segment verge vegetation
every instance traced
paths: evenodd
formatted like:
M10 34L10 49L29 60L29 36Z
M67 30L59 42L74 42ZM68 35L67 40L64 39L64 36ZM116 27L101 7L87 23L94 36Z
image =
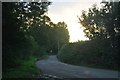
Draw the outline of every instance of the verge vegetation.
M70 64L82 66L92 67L97 68L110 69L114 70L118 70L118 53L114 50L112 48L109 44L110 43L106 40L93 40L89 41L82 41L74 43L70 43L62 47L57 56L60 61Z

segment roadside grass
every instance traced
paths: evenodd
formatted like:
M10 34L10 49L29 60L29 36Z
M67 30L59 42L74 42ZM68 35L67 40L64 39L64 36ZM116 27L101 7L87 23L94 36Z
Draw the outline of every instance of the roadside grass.
M31 57L27 60L17 60L17 63L21 65L19 66L18 67L9 69L9 72L8 70L6 74L5 72L5 76L3 73L3 79L6 78L33 78L33 75L38 74L40 74L42 72L38 69L37 69L35 65L36 59L35 57Z

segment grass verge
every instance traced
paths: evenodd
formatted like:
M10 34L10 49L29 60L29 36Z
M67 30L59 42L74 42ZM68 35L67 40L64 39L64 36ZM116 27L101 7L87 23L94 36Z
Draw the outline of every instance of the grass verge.
M5 74L5 76L3 72L3 79L6 78L33 78L33 75L41 73L40 72L40 70L36 68L35 64L36 60L36 58L35 57L31 57L27 60L17 60L18 64L20 64L20 66L17 66L19 67L9 69Z

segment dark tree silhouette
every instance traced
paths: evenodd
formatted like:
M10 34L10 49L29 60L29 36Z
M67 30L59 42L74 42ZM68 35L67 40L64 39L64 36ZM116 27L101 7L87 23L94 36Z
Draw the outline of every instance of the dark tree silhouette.
M3 43L2 42L3 50L2 60L3 62L3 73L9 69L10 68L15 67L19 64L16 63L16 59L26 59L31 55L33 54L33 45L34 39L31 38L33 37L29 37L27 33L27 31L29 27L27 23L29 23L29 20L33 18L33 19L35 18L36 20L37 15L41 16L42 15L47 11L47 6L50 5L50 2L43 2L37 3L33 2L35 3L29 2L30 3L24 2L14 2L6 3L8 2L3 2L2 5L2 21L3 19L2 24L3 24L2 27L3 27L2 30L2 37L3 35L2 39Z
M97 8L95 4L91 9L90 7L88 13L85 12L87 11L83 11L81 18L79 18L80 23L83 25L84 29L84 31L87 37L90 39L101 38L99 39L103 38L108 39L110 40L113 47L117 46L118 41L115 41L119 39L118 36L119 38L120 32L120 27L119 25L120 19L119 10L120 12L119 6L120 8L120 2L103 2L102 5L103 3L103 7L101 8Z

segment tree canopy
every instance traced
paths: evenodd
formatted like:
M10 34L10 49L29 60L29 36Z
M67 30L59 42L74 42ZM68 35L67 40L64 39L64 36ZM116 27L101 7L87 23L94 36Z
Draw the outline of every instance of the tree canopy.
M117 41L116 41L120 35L120 27L119 25L120 19L119 10L120 12L119 6L120 8L120 2L101 2L103 3L100 3L104 5L100 8L99 8L95 5L94 4L92 8L89 8L89 9L88 13L87 11L83 11L81 17L82 18L79 18L80 23L83 25L84 29L84 31L86 35L89 39L94 39L98 38L103 39L108 39L112 42L112 46L116 47L114 46L119 42Z

